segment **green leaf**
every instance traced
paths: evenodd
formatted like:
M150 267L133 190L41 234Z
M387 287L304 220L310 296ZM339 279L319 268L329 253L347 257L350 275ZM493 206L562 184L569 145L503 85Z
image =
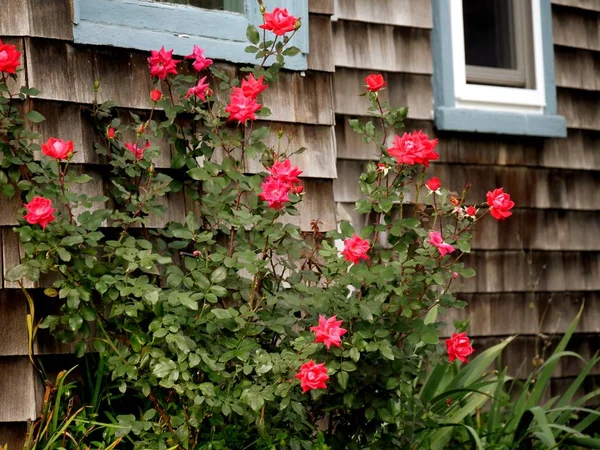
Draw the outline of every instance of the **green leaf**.
M12 282L15 282L25 278L28 272L28 267L22 264L20 264L16 266L12 268L11 268L5 276L5 279Z
M359 308L361 318L364 320L371 322L373 321L373 315L371 311L366 304L362 303L360 303Z
M28 112L25 116L28 120L34 123L39 123L45 120L45 117L41 114L38 112L33 110Z
M349 375L347 372L341 371L342 372L338 372L337 377L338 382L342 390L346 390L348 383L349 379Z
M250 42L255 45L259 43L260 39L260 37L259 33L257 29L254 25L250 24L247 28L246 32L246 36L249 42Z
M347 372L351 372L356 370L356 366L353 362L349 361L345 361L341 363L341 368L342 370Z
M231 319L232 315L230 311L225 309L214 309L210 311L213 315L220 319Z
M212 284L217 284L222 282L226 279L228 271L226 267L222 266L219 266L211 275L210 280Z
M71 246L79 244L83 242L83 237L81 236L68 236L64 238L61 241L60 245L65 246Z

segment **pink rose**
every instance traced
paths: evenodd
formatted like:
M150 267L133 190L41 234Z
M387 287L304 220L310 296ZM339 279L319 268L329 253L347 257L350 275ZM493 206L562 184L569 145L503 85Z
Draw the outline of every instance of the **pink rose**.
M192 65L195 70L199 72L209 67L213 63L212 59L205 58L203 54L205 50L195 45L194 45L192 54L186 56L186 59L193 59L195 60Z
M157 102L162 98L162 94L160 90L155 89L151 91L151 97L152 101L156 103Z
M437 248L441 256L445 256L447 254L452 253L456 250L451 245L444 242L441 234L437 231L430 231L429 234L429 238L428 242Z
M324 367L324 363L319 364L315 364L313 360L310 360L309 362L302 365L299 373L295 375L295 378L299 379L303 393L305 393L312 389L327 389L325 382L329 380L329 376L327 374L327 369Z
M476 206L470 205L472 206L468 206L465 210L465 212L467 216L472 217L476 216L476 215L478 211L475 207Z
M150 147L150 143L148 142L142 147L138 147L137 143L126 143L125 146L135 157L137 160L142 159L144 153L147 148Z
M439 159L439 155L434 151L438 141L437 139L431 140L421 131L410 133L404 133L402 137L396 135L392 147L388 149L388 153L397 159L399 164L405 164L410 165L421 164L428 167L430 161Z
M430 179L425 183L427 188L431 191L435 192L436 191L441 187L441 183L439 179L437 177L433 177Z
M15 73L17 68L21 65L20 58L22 52L18 51L14 45L8 44L2 44L0 39L0 72L11 74Z
M295 30L298 22L297 18L289 14L287 9L275 8L271 13L267 12L264 13L264 24L260 25L259 27L268 31L272 31L275 35L281 36L287 33Z
M487 196L487 201L490 211L491 215L498 220L503 220L512 215L513 213L509 211L514 207L514 203L511 199L509 194L503 192L503 188L498 188L491 192L488 191Z
M368 250L370 249L370 245L369 241L361 238L356 234L348 239L344 239L344 249L342 253L346 260L354 264L359 264L361 259L368 260L369 258L367 254Z
M264 76L261 76L256 80L253 75L249 74L247 78L242 80L241 85L241 89L245 96L256 99L261 92L267 88L267 84L264 83Z
M290 191L290 185L275 178L268 176L262 184L262 192L258 195L262 200L268 202L268 207L274 209L279 209L283 208L285 203L290 201L288 195Z
M209 90L209 86L206 82L206 76L198 80L198 83L193 87L188 89L187 94L186 92L185 98L188 98L193 95L197 97L202 101L206 101L206 96Z
M259 110L262 105L258 104L255 99L246 96L240 88L234 88L230 96L230 104L224 109L230 114L229 121L233 120L237 120L241 123L244 123L248 120L256 120L255 112Z
M381 74L369 74L365 79L367 90L372 92L376 92L386 86L387 84Z
M465 332L457 334L458 333L453 333L450 339L446 339L446 343L449 362L453 362L455 358L458 359L464 363L468 362L467 356L473 353L474 351L470 344L470 339L466 336Z
M36 195L29 203L24 205L27 211L26 215L24 217L29 224L39 224L44 229L46 228L47 224L55 220L54 213L57 209L53 208L51 200Z
M151 75L160 79L165 79L168 74L177 74L176 65L182 61L178 60L174 60L172 57L173 50L165 51L164 45L159 51L151 50L151 56L147 59L149 66Z
M341 320L336 320L336 316L333 316L328 319L321 315L319 316L318 326L311 327L310 330L314 332L316 336L316 343L322 342L329 350L332 344L333 345L340 348L341 341L341 337L348 331L340 327L343 321Z
M64 141L60 139L49 138L47 142L41 145L42 153L47 156L60 160L61 159L67 159L72 154L73 150L73 141Z

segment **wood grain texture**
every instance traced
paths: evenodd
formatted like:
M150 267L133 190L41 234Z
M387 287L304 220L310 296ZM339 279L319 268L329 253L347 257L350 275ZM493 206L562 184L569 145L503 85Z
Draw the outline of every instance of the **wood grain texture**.
M318 220L320 223L319 227L323 231L328 231L336 228L335 204L333 198L333 188L331 180L304 179L304 194L302 202L297 205L299 216L284 215L281 222L290 223L300 226L302 231L311 231L311 220Z
M389 103L394 106L408 106L408 117L412 119L433 119L433 112L432 99L433 93L430 75L422 75L402 73L384 73L383 75L388 84L387 88L380 93L381 100ZM337 67L334 76L335 110L336 114L355 116L367 116L369 104L367 99L361 95L366 91L364 78L372 72L360 69L352 69Z
M7 423L0 423L0 445L7 445L8 450L16 449L20 449L24 448L27 430L27 423L23 422L9 422Z
M568 128L575 128L593 130L600 130L600 92L595 92L558 88L557 91L558 114L565 116Z
M432 121L407 119L405 123L405 128L397 131L400 135L405 131L422 130L430 136L439 138L437 150L440 156L440 162L463 164L542 167L551 167L565 169L600 170L600 154L597 150L600 146L600 133L593 130L569 129L567 138L553 139L546 139L531 137L476 134L434 133ZM347 121L351 118L357 118L363 122L368 121L367 117L352 117L339 115L336 121L336 137L338 158L358 160L379 160L378 150L374 144L366 144L363 139L352 130ZM390 145L394 137L390 135L387 141ZM374 125L379 129L377 120Z
M385 24L398 26L430 29L432 26L431 2L420 0L404 0L400 1L392 0L373 0L369 1L359 0L335 0L335 16L340 19L351 21Z
M22 356L10 357L0 357L0 372L2 375L0 378L0 422L20 422L36 419L41 399L41 384L37 373L27 356Z
M595 91L600 90L600 81L597 76L600 71L600 53L593 51L561 46L554 46L555 62L555 74L557 86L562 87Z
M334 0L309 0L309 12L312 13L324 14L333 15L334 13Z
M467 267L472 267L477 271L477 276L466 280L458 288L458 292L465 293L526 292L534 289L538 291L595 291L600 290L600 277L597 276L600 271L600 252L550 252L534 251L530 252L516 251L477 251L465 256L462 260Z
M330 15L316 14L309 15L309 46L310 50L307 57L308 69L313 70L331 72L335 71L333 48L333 37L332 24Z
M600 203L600 177L597 172L525 167L516 167L438 163L431 166L427 176L438 176L445 186L450 186L453 190L460 191L469 183L474 184L468 193L466 201L473 204L485 202L487 191L495 187L504 187L519 208L562 209L594 211ZM336 201L349 203L354 202L361 198L357 181L365 165L365 161L338 160L338 178L334 183Z
M576 334L585 333L600 333L600 292L518 292L520 293L470 294L463 294L458 297L468 303L467 308L447 310L442 319L449 325L443 333L447 335L451 333L453 320L466 320L470 317L469 336L504 336L517 334L526 335L536 335L540 332L548 335L559 334L563 335L585 301L585 309L576 330ZM514 313L519 310L519 314Z
M30 34L29 11L29 4L28 0L4 0L2 5L3 13L0 22L0 36L27 36ZM4 43L4 38L1 39Z
M73 32L71 4L69 0L54 0L50 1L44 0L4 0L2 5L3 9L2 20L0 20L0 35L17 36L36 36L56 39L73 40Z
M14 291L0 290L0 317L2 317L0 324L0 356L27 355L28 343L26 319L27 313L27 305L26 300L20 291Z
M600 15L596 13L591 13L585 10L565 7L554 5L552 9L553 29L553 40L555 45L560 45L591 50L600 50Z
M576 8L586 9L592 11L600 11L600 0L552 0L552 4L557 5L568 6Z
M379 71L431 74L433 70L431 52L430 31L423 29L398 27L340 20L333 23L333 33L335 66L342 67L360 68Z

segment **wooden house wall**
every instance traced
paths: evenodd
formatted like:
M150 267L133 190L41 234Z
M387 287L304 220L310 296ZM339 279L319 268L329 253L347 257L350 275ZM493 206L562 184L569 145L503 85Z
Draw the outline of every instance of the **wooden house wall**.
M101 193L104 188L103 172L93 148L94 136L90 125L84 118L84 111L92 104L94 80L100 80L99 101L116 100L127 118L128 109L143 113L152 107L149 95L152 85L147 66L147 53L127 49L76 45L72 41L72 12L70 0L3 0L0 22L0 38L4 42L14 44L23 52L23 70L13 88L21 84L37 88L42 92L32 105L48 119L35 127L44 139L53 136L73 140L75 146L74 169L91 175L95 179L84 188L89 191ZM323 230L333 229L336 225L333 192L333 180L336 176L333 88L332 27L333 0L311 0L308 20L311 50L308 60L308 70L304 72L282 72L279 82L262 93L261 100L272 112L272 117L258 125L271 126L274 136L279 129L294 137L292 148L306 147L307 151L293 160L304 170L305 196L300 208L301 215L289 219L309 232L311 219L319 219ZM17 286L3 279L3 274L18 263L22 253L17 236L11 229L17 222L21 205L20 199L8 200L2 197L0 204L0 330L0 446L8 441L10 448L18 448L23 438L26 422L36 418L40 404L41 379L27 357L26 302ZM193 205L179 193L165 199L170 211L167 216L153 219L152 226L162 226L169 220L181 220ZM51 341L48 335L41 334L34 349L37 354L67 353L71 349ZM163 152L155 163L158 169L169 170L172 151L166 142L162 142ZM224 61L216 61L226 70L235 73L236 67ZM250 163L250 170L261 170L258 164ZM27 286L34 289L47 283L42 283ZM33 290L34 295L43 296L41 290Z
M522 376L532 368L533 358L542 341L537 336L560 336L585 300L586 308L571 347L586 355L598 348L600 292L600 131L600 3L596 0L553 0L552 6L558 110L568 121L568 137L564 139L545 139L526 137L459 133L437 133L433 125L433 117L430 2L421 0L377 0L377 8L361 0L336 0L333 27L335 68L334 81L338 177L334 184L339 218L364 224L365 218L359 217L352 207L361 195L356 182L366 163L377 158L377 148L368 145L349 128L349 118L367 119L367 100L359 95L364 89L364 77L370 73L382 72L389 85L380 95L397 106L409 106L406 130L421 129L439 139L440 161L431 166L431 175L437 175L445 186L459 191L466 183L473 182L466 202L483 202L488 189L503 186L516 203L513 216L501 223L489 217L476 231L472 254L462 260L477 270L477 277L461 281L458 295L470 304L466 309L447 316L446 334L451 332L453 319L470 320L470 334L478 351L510 335L519 334L519 339L513 343L507 363L514 374ZM570 366L557 371L553 389L563 388L570 377L577 375L578 365L569 360Z

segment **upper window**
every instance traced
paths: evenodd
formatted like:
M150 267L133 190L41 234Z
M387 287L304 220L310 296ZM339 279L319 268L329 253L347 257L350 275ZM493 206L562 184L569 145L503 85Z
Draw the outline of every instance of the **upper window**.
M440 129L548 136L565 136L566 128L564 118L556 115L556 97L554 77L550 0L433 0L434 25L433 36L435 111L436 124Z
M244 51L247 45L246 31L248 24L261 25L262 19L257 0L74 0L74 42L83 44L106 45L144 50L158 49L164 45L167 49L174 49L176 55L188 55L194 44L204 48L207 57L238 63L255 63L255 55ZM292 39L292 44L302 50L298 55L286 58L286 68L294 70L305 70L307 66L308 40L308 0L263 0L265 7L270 10L277 6L288 9L291 14L304 19L302 26Z

